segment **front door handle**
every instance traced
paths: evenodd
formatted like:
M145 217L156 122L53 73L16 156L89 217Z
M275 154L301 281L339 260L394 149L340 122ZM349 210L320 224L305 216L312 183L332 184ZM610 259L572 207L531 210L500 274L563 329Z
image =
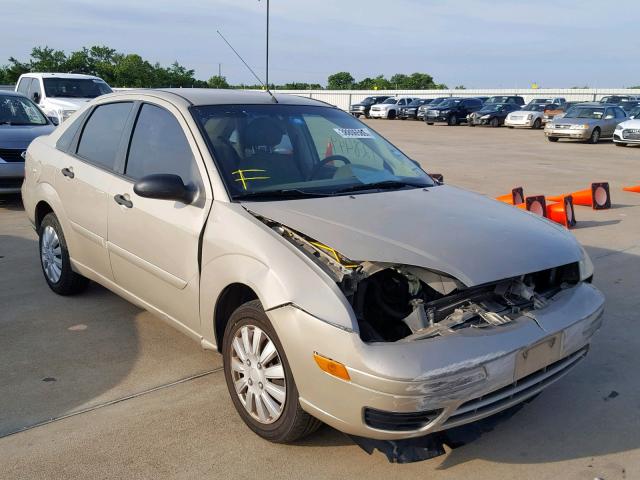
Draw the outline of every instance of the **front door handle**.
M114 198L115 202L120 205L124 206L127 208L131 208L133 207L133 203L123 195L122 194L118 194L114 196Z
M61 171L62 174L66 177L73 179L75 175L72 169L73 168L68 167L67 168L63 168Z

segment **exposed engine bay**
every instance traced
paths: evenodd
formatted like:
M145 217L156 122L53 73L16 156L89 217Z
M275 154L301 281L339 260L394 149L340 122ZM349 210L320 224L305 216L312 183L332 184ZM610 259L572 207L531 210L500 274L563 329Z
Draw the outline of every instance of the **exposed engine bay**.
M357 318L362 340L368 342L387 342L410 341L452 334L463 328L493 328L505 325L528 312L545 307L556 293L577 284L580 278L578 262L474 287L467 287L457 280L446 275L420 267L367 261L359 262L348 259L332 248L278 223L254 214L260 220L269 226L314 260L322 269L334 279L352 306Z

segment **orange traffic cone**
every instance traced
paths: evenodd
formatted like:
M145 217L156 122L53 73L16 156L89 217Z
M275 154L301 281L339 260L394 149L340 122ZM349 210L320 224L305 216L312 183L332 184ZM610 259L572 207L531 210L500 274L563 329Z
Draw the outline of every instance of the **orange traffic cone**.
M564 197L568 196L572 196L574 205L578 205L591 206L594 210L611 208L611 202L609 184L606 182L601 182L599 183L592 183L590 189L573 192L570 194L553 196L547 197L547 200L557 202L562 202Z
M517 205L525 202L524 195L522 187L516 187L512 189L511 194L507 194L496 197L496 200L513 205Z
M525 202L515 205L517 208L524 209L533 213L537 215L545 217L547 209L546 208L546 201L544 196L541 195L537 196L532 196L526 197Z
M427 174L437 182L441 184L444 184L444 179L443 174L437 173L429 173Z
M623 187L624 192L625 191L637 193L640 193L640 185L636 185L636 186Z
M546 205L546 214L547 218L568 228L571 228L575 226L577 222L575 218L575 213L573 205L573 199L571 195L563 197L561 202L554 203Z
M329 140L325 151L325 158L329 157L333 155L333 145L331 141L332 140Z

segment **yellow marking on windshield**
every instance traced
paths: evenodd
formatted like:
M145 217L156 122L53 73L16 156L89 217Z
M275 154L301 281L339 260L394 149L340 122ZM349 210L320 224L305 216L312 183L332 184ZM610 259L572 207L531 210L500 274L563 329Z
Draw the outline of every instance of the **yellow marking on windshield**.
M245 174L247 172L266 172L266 170L260 169L243 169L232 172L232 175L238 174L239 178L234 180L237 182L241 182L244 190L247 190L247 181L252 180L263 180L271 178L267 176L260 176L246 177Z

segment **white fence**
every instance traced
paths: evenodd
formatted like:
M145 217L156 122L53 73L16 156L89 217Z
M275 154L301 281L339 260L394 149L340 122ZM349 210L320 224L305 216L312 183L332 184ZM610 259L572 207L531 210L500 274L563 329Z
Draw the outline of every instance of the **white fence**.
M564 97L568 101L596 101L607 95L640 95L640 89L469 89L465 90L277 90L278 93L292 94L320 100L336 106L347 111L350 105L356 103L368 96L377 95L410 96L424 98L433 98L446 96L467 97L503 95L521 95L526 103L535 98L543 98Z

